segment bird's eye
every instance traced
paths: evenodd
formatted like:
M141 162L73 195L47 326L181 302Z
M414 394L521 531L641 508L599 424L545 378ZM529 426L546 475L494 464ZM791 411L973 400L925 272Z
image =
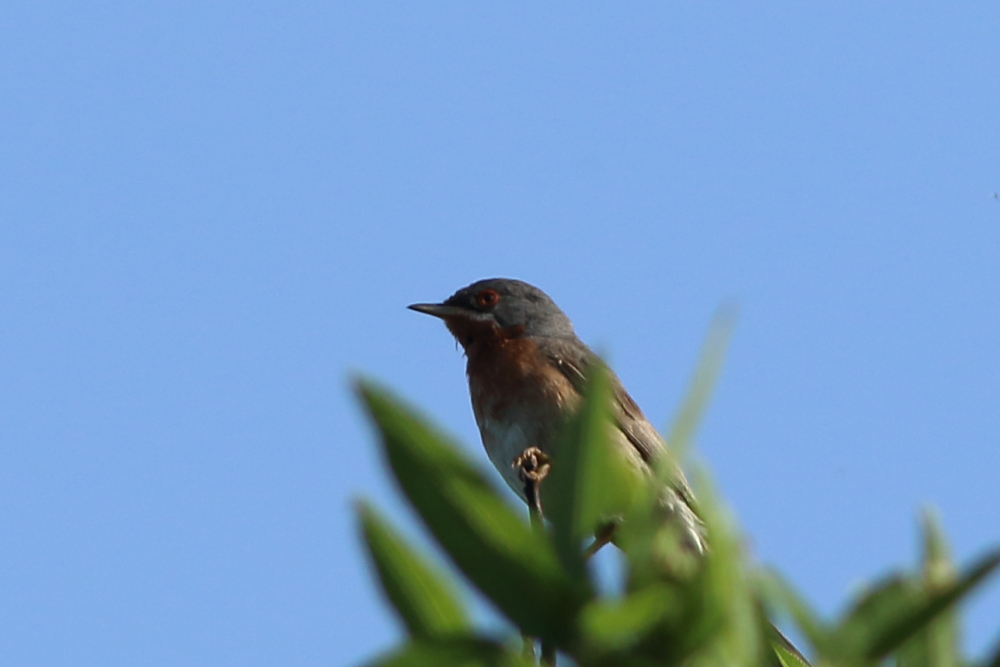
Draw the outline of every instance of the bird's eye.
M499 300L499 294L495 291L491 289L487 289L480 292L476 295L476 302L479 307L484 308L490 308L496 304Z

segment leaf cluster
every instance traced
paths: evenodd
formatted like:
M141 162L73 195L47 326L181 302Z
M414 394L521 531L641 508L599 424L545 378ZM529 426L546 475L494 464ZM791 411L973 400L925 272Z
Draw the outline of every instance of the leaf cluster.
M705 480L700 480L698 513L704 521L710 549L702 556L685 546L678 528L664 514L662 491L676 462L664 460L654 474L639 475L604 442L611 418L608 375L595 371L582 407L568 426L542 488L547 525L532 525L524 512L512 508L482 471L463 456L461 449L391 393L370 381L358 381L357 391L379 435L383 456L402 493L452 564L517 630L508 637L490 636L476 629L459 592L459 584L411 544L372 506L361 500L357 509L366 548L385 595L405 627L408 636L399 647L373 660L370 667L451 666L513 667L536 664L535 641L540 642L543 662L552 662L556 653L582 667L642 667L684 665L695 667L802 667L806 660L770 623L771 614L789 616L806 639L815 665L872 666L891 660L902 667L954 667L971 664L960 655L954 607L1000 565L1000 551L993 551L960 573L955 571L936 523L929 514L925 517L923 563L919 572L889 576L858 596L841 617L832 622L822 620L780 576L753 566L741 548L741 538ZM612 524L626 563L620 594L599 594L585 551L594 531ZM682 450L704 408L714 369L704 363L672 434ZM1000 652L984 665L1000 667Z

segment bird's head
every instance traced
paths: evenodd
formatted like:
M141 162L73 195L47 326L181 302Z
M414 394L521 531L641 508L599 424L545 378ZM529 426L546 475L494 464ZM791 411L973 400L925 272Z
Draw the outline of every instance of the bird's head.
M527 336L550 337L572 337L574 333L570 320L543 291L525 282L513 279L496 278L478 281L458 291L442 303L422 303L410 305L410 309L443 319L451 332L466 349L475 341L485 336L514 337Z

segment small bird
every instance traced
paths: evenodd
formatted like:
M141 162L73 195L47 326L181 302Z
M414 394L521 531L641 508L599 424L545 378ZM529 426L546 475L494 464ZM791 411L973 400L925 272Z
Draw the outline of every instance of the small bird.
M550 457L561 429L581 403L589 371L602 361L575 335L571 321L545 292L520 280L498 278L479 281L459 290L442 303L410 304L409 309L441 318L464 350L473 411L487 455L514 492L527 501L525 489L513 462L526 450L534 447ZM613 397L612 445L635 467L650 474L654 465L666 452L666 444L613 373L609 373ZM683 544L698 554L705 552L704 526L694 510L694 496L680 468L676 468L661 500L666 514L682 528Z

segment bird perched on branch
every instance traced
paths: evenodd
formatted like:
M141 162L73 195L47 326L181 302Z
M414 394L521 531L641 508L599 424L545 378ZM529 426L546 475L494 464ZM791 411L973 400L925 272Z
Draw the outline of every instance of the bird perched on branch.
M414 304L409 309L441 318L465 352L472 406L487 455L507 483L523 500L527 500L524 485L513 464L525 451L534 448L550 456L560 432L581 402L589 371L601 361L575 334L570 320L545 292L520 280L498 279L481 280L459 290L443 302ZM613 422L611 444L630 465L648 474L666 451L666 444L614 374L609 372L613 397ZM705 552L704 527L694 510L693 492L680 469L675 469L663 494L663 507L683 532L683 544L698 554Z
M513 464L523 459L526 452L541 452L541 458L548 459L565 424L583 400L588 374L601 360L575 335L571 322L546 293L525 282L509 279L484 279L461 289L443 302L414 304L409 309L441 318L465 352L472 405L487 455L511 488L529 505L523 478ZM608 371L613 399L613 427L610 442L627 462L647 475L665 459L668 446L612 372ZM665 517L681 530L682 544L691 552L704 555L706 546L704 526L694 508L694 496L681 470L674 465L660 497ZM772 638L806 664L810 664L781 632L772 626ZM532 453L532 475L548 464ZM602 545L600 535L594 546Z

